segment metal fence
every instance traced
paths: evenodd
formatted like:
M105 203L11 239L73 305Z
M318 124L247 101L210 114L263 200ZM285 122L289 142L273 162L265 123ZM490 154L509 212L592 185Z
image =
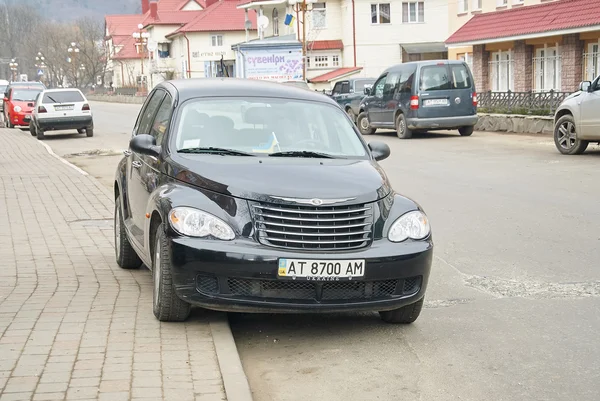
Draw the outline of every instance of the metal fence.
M509 91L505 92L493 92L491 91L478 94L478 108L482 111L502 113L528 114L543 115L552 115L562 102L572 92L557 92L552 90L547 92L513 92Z

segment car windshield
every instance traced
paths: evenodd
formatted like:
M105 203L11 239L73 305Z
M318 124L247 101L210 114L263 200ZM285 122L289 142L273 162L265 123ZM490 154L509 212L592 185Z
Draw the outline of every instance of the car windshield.
M197 148L212 148L227 149L259 156L267 156L277 154L282 156L303 157L367 158L367 152L352 124L343 111L334 106L318 102L275 98L248 98L225 98L195 99L184 103L181 110L181 115L176 132L176 149L179 151Z
M41 89L24 89L14 88L12 96L12 100L19 101L33 101L41 91Z
M71 90L66 91L62 91L50 92L45 93L42 101L44 104L55 103L65 103L84 102L84 98L79 91Z

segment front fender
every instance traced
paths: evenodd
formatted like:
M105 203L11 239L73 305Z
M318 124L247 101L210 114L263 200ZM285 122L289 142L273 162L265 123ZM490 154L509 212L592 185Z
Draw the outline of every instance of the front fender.
M123 157L119 162L116 169L114 181L115 181L114 186L115 202L117 192L120 196L120 206L125 218L125 216L129 216L128 203L126 200L127 196L126 174L127 158Z

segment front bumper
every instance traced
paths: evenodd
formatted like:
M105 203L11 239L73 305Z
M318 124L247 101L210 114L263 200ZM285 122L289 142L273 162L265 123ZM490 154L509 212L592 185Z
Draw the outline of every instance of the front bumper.
M10 116L11 120L11 123L15 126L28 126L31 120L31 113L25 113L19 112L21 113L14 113Z
M91 115L87 116L77 116L65 117L43 118L37 118L36 123L40 129L44 131L55 130L68 130L72 129L93 128L93 119Z
M407 118L408 129L456 129L467 126L474 126L478 120L478 114L473 114L475 115L452 117L426 118Z
M384 240L377 240L368 248L349 252L329 253L296 252L263 246L251 240L240 240L226 242L176 237L169 240L173 281L177 295L187 302L209 309L232 312L330 312L353 311L382 311L395 309L418 301L424 296L428 282L433 252L433 243L429 241L419 241L397 244ZM365 277L350 281L330 281L318 282L277 278L278 261L280 257L300 259L341 260L365 259Z

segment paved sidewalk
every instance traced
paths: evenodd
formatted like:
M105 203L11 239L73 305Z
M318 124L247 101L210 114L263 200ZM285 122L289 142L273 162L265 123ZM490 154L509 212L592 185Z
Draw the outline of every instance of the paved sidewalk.
M111 196L96 180L77 171L53 156L27 132L0 128L1 145L0 150L0 400L73 400L94 399L116 401L133 399L146 400L209 401L226 399L211 329L213 314L196 310L185 324L162 324L153 317L151 274L144 268L133 271L121 270L115 263L112 226L113 204Z

